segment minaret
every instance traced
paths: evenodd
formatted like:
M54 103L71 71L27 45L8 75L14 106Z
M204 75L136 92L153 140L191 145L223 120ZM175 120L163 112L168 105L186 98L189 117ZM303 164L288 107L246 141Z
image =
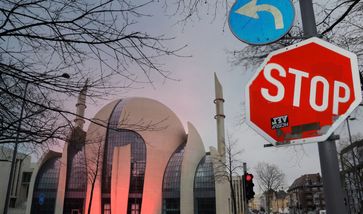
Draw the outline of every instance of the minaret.
M216 114L214 118L216 119L217 123L217 136L218 152L224 160L225 156L225 135L224 120L225 118L223 106L224 104L223 94L223 90L221 85L215 73L214 72L215 86L215 98L214 102L216 106Z
M55 214L61 214L65 212L63 212L65 199L68 191L70 191L66 189L67 180L68 176L66 175L73 170L81 170L79 169L74 169L72 166L77 162L82 165L77 166L87 167L83 165L80 159L85 160L84 152L81 151L85 148L86 133L83 128L85 122L84 118L86 106L86 99L88 79L80 92L78 98L76 106L76 110L75 127L71 129L67 141L64 145L63 151L61 159L61 166L59 172L58 189L56 198L55 207ZM75 156L79 154L82 154L76 160Z
M75 127L79 127L79 128L83 129L84 124L85 122L84 118L86 106L86 102L87 88L88 80L87 80L84 86L80 92L78 99L78 101L76 105L77 110L76 111L76 117L74 121L75 123Z

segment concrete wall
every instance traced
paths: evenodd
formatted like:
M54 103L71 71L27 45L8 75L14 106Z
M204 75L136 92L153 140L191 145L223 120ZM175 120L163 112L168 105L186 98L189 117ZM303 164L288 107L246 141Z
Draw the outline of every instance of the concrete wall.
M11 162L5 161L1 161L0 164L0 170L3 172L8 172L6 173L0 173L0 193L0 211L2 212L4 208L5 204L6 195L8 183L9 175L10 170Z
M228 181L219 179L215 179L216 202L216 214L230 214L231 212L230 202L231 200L230 193L230 189ZM222 166L221 166L219 161L217 160L221 157L218 152L214 147L210 147L211 153L211 155L213 159L213 164L215 172L214 173L218 172L216 171L218 170L222 170Z
M16 163L14 170L14 177L12 181L12 187L10 195L11 197L16 199L15 204L15 208L25 208L25 204L27 199L27 195L26 195L29 184L22 183L23 175L24 172L32 172L33 168L31 164L31 160L30 156L26 156L26 155L19 152L18 151ZM5 147L0 147L0 173L0 188L0 212L2 212L4 208L5 204L6 194L8 186L8 181L10 173L11 163L12 158L13 150Z
M63 214L63 210L64 202L66 187L67 170L68 148L68 143L65 143L64 146L62 155L61 160L61 162L59 176L57 191L57 198L55 206L55 214Z
M243 214L243 202L244 202L242 193L243 189L242 184L242 176L233 176L233 185L235 196L236 202L237 214ZM232 204L231 205L232 207Z
M130 182L130 178L131 156L131 145L129 144L122 147L115 147L113 154L112 170L111 187L111 210L115 210L119 213L127 213L128 202L128 198Z
M203 143L201 138L194 126L188 122L188 136L187 143L184 149L184 155L182 164L181 169L181 180L180 193L181 197L180 202L181 214L190 214L194 213L194 193L193 189L194 185L194 179L196 170L200 161L205 155L205 151Z

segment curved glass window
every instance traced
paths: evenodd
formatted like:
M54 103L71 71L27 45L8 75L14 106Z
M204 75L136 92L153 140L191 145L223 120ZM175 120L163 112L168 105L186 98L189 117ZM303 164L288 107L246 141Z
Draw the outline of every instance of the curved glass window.
M57 192L59 174L60 166L61 162L60 157L55 157L46 161L41 167L37 175L34 187L32 203L31 214L37 214L41 213L44 214L53 214L55 207L55 203Z
M83 213L84 202L86 190L87 175L85 159L84 150L84 146L81 144L69 144L68 150L67 171L67 176L65 197L63 213L72 213L72 211L78 211L79 213Z
M102 207L109 207L111 187L111 179L113 155L114 148L124 146L131 144L131 150L130 183L128 202L128 209L127 213L141 213L142 194L143 192L144 179L146 164L146 146L141 136L135 132L129 130L117 128L119 123L122 110L124 104L121 100L115 107L110 117L108 126L103 165L102 184ZM105 208L102 212L105 213Z
M172 156L169 161L164 174L163 183L163 214L180 214L180 189L181 171L181 167L183 159L185 144L181 144L177 149Z
M215 181L213 167L212 158L210 155L206 155L200 162L197 168L195 176L194 185L194 213L197 214L203 213L204 214L216 214L215 191Z

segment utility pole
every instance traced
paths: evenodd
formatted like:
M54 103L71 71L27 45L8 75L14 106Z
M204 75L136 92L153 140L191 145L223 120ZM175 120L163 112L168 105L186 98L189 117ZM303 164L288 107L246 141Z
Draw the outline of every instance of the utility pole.
M339 169L336 146L334 137L333 133L332 136L326 141L318 143L320 162L322 174L323 186L327 213L332 214L340 214L347 213L346 209L344 205L343 192ZM299 0L301 15L303 25L304 37L311 37L318 36L316 25L315 17L313 7L312 0Z
M14 177L15 172L14 171L15 169L17 152L18 148L20 131L22 123L24 110L26 99L26 95L28 87L29 82L28 81L25 83L25 87L23 92L21 109L20 112L19 122L18 123L17 130L13 152L10 171L8 182L7 189L3 214L7 214L11 195L12 185Z

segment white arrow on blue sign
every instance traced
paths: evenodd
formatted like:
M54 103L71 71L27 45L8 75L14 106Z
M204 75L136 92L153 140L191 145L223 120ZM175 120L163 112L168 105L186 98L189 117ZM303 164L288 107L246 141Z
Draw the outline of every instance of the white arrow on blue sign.
M295 10L291 0L237 0L232 7L229 14L229 26L233 34L242 41L254 45L261 45L271 43L276 41L285 35L291 28L293 24L295 16Z

